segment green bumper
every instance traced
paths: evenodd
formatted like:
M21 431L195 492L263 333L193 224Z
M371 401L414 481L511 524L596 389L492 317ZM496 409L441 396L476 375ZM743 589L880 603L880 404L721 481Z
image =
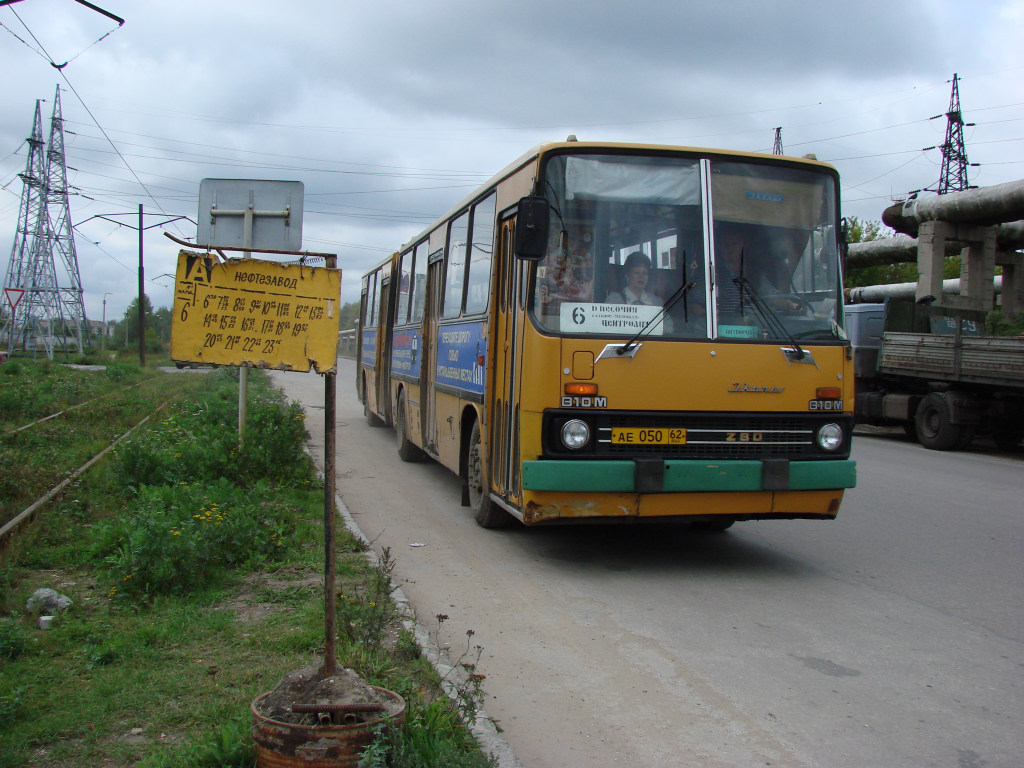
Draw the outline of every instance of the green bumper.
M523 462L523 489L537 491L604 492L632 493L637 492L708 492L786 490L830 490L856 487L856 462L852 460L790 461L763 462L758 460L742 460L710 462L688 460L656 462L642 462L615 460L576 461L572 460L536 460Z

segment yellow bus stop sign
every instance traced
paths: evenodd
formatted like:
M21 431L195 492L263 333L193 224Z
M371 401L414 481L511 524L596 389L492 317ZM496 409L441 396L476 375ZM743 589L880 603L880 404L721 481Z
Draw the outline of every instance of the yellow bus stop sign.
M321 374L336 370L341 270L331 268L281 264L253 259L218 262L210 254L183 251L179 253L172 324L171 357L179 362L272 368L283 370L309 371L312 366Z

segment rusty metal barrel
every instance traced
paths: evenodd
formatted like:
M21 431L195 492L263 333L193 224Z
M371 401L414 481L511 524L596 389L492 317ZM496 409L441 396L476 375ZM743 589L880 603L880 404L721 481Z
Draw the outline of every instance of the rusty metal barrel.
M251 734L257 749L257 768L356 768L363 751L373 740L379 725L398 726L405 724L405 700L395 692L373 686L375 690L384 702L384 707L369 707L365 718L359 722L325 723L314 725L298 725L269 718L260 712L260 703L271 694L259 696L251 705L253 720Z

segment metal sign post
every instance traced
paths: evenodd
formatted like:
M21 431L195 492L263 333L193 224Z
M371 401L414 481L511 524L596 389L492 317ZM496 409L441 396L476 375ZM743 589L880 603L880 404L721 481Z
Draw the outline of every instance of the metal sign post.
M237 365L246 372L246 365L307 372L312 367L325 376L324 544L325 548L325 636L324 677L330 677L336 670L335 645L336 623L335 591L336 585L335 528L336 464L336 382L341 273L334 254L316 254L326 260L326 268L304 264L288 265L254 259L219 261L211 255L183 249L178 257L170 355L177 361Z
M213 247L243 247L243 259L250 259L252 248L297 251L301 246L301 232L304 194L302 182L258 180L204 179L200 185L198 241ZM238 432L240 446L243 440L247 417L248 370L242 366L239 372ZM257 221L261 225L257 235L256 229Z

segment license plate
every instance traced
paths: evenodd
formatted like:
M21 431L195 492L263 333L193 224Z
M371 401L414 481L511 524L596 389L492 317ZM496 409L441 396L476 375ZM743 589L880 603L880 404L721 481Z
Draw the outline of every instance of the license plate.
M644 445L681 445L686 443L686 428L612 428L611 437L611 444Z

